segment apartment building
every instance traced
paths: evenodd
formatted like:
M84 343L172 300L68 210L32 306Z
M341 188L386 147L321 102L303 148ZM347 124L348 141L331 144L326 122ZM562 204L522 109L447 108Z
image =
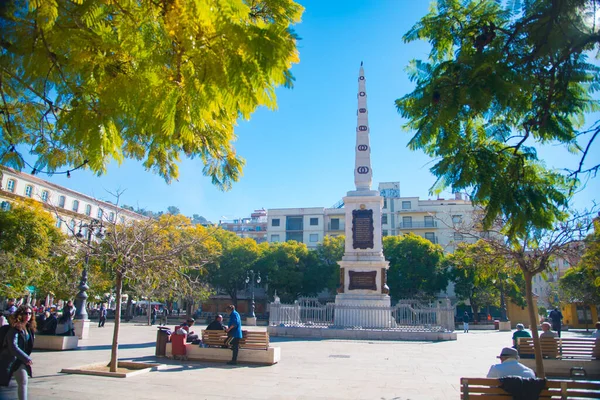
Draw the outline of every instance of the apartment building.
M222 229L233 232L240 237L248 237L254 239L257 243L261 243L267 241L267 211L264 209L254 210L254 212L248 217L220 220L219 225Z
M382 236L405 234L411 232L442 246L447 252L453 252L459 242L474 242L474 238L466 237L456 231L455 227L469 226L473 219L473 215L476 209L470 200L463 195L457 194L451 199L422 200L417 197L400 197L400 182L385 182L379 184L379 191L384 200L382 212ZM314 207L310 208L293 208L271 209L267 211L268 220L267 227L267 238L269 242L277 242L295 240L306 244L309 248L313 248L322 242L324 236L336 236L344 234L346 224L343 203L339 203L331 208Z
M20 199L31 199L41 202L44 206L56 219L56 226L68 235L76 234L80 232L85 235L86 228L81 226L90 220L94 219L108 223L125 223L131 220L139 220L147 218L134 212L122 208L114 204L94 198L42 179L37 176L17 171L11 168L0 166L0 207L4 210L9 209L11 203Z

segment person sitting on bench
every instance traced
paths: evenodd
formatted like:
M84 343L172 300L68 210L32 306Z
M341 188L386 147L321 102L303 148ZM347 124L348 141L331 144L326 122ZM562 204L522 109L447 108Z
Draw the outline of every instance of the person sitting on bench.
M181 324L178 328L179 329L185 330L187 333L187 337L186 342L196 344L200 342L199 336L193 331L190 331L191 326L193 326L195 322L196 321L192 318L188 318L185 322Z
M226 330L226 328L222 323L223 318L222 315L217 315L213 321L207 326L206 330L211 330L222 331Z

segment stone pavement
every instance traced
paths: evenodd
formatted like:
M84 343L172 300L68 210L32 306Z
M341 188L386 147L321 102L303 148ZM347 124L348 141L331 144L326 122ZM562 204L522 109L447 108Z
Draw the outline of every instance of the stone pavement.
M503 346L511 346L511 332L473 331L467 335L458 330L458 340L446 342L401 342L291 339L273 338L273 345L282 347L282 362L273 366L240 365L233 366L217 363L188 361L182 362L154 357L156 329L136 323L122 324L120 339L120 359L164 363L160 370L128 378L112 378L58 373L62 368L109 361L113 323L107 323L105 328L98 328L92 323L89 340L80 341L79 350L59 352L34 352L33 357L34 378L30 380L29 389L30 399L80 399L220 399L398 399L459 399L459 377L484 377ZM14 379L9 388L0 388L0 399L16 399ZM579 333L564 332L565 337L583 335ZM248 329L264 330L264 327L252 327Z

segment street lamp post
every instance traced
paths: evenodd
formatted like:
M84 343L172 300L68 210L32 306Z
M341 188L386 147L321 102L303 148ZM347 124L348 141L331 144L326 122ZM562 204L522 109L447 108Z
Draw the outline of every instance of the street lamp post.
M255 295L254 291L255 287L255 283L260 284L261 280L260 271L255 278L255 272L251 269L247 274L246 281L245 279L246 284L250 284L251 294L250 319L251 318L256 319L255 310Z
M85 224L80 223L79 231L76 236L81 239L85 237L82 233L82 228L87 228L87 247L84 266L79 286L78 287L79 291L75 298L75 319L87 320L88 316L86 306L88 295L86 292L89 288L87 280L88 280L89 253L89 249L91 245L92 235L96 230L96 235L100 240L104 235L102 231L103 227L102 221L93 218L89 223Z

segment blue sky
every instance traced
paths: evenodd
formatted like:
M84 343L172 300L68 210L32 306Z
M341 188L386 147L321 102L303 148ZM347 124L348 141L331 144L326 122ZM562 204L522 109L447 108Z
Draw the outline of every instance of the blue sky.
M329 207L341 199L354 185L353 178L357 95L357 79L360 62L364 61L367 88L372 155L373 185L376 189L377 182L400 181L401 196L431 197L427 194L436 179L428 172L432 161L420 152L412 152L405 147L412 134L401 129L404 122L396 110L394 101L413 89L404 70L412 58L426 59L429 47L425 42L404 44L402 35L428 11L428 1L391 0L363 1L345 0L299 0L306 10L296 30L302 39L299 43L300 61L292 70L296 80L294 89L278 89L278 110L258 109L249 121L241 121L236 130L238 137L235 147L247 163L242 177L229 192L220 192L203 174L200 160L185 160L180 164L180 180L169 185L134 161L126 161L119 165L112 163L105 175L98 177L87 171L75 171L69 180L64 176L40 177L102 199L115 201L107 191L125 190L119 203L137 206L155 211L166 211L167 206L176 205L184 215L200 214L215 223L220 219L249 216L252 210L260 208ZM548 147L539 151L550 166L574 166L577 159L562 148ZM587 207L600 192L600 176L594 180L576 197L575 207ZM590 162L600 163L600 140L596 143Z

